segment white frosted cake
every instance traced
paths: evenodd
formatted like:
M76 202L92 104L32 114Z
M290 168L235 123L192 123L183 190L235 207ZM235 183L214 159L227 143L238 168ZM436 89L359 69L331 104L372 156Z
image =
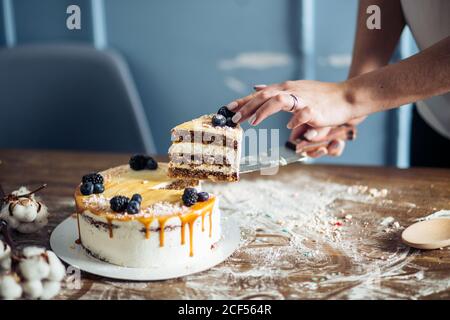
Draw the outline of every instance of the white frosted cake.
M235 181L239 180L239 170L241 151L242 130L239 125L233 124L229 118L227 119L221 115L211 114L181 124L172 129L172 144L169 150L169 176L176 178L207 179L215 181Z
M202 258L208 255L221 237L220 215L218 200L214 195L199 191L200 185L198 180L180 180L168 178L168 165L164 163L156 163L152 158L139 155L130 160L130 164L109 169L99 173L86 175L75 193L79 238L79 243L94 257L116 265L131 267L173 266L178 263L185 263L186 259ZM151 160L147 166L147 158Z

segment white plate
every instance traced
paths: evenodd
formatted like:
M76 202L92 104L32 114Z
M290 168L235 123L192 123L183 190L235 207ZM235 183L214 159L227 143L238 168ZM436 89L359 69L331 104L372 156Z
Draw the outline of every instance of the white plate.
M222 237L215 248L211 252L210 259L198 259L192 258L184 265L173 266L172 268L136 268L122 267L101 261L91 256L79 245L75 244L78 234L76 219L69 217L58 225L54 230L50 238L50 244L52 249L58 257L67 263L86 272L115 279L148 281L155 280L162 280L180 277L203 271L213 267L226 259L238 248L240 240L240 230L238 224L232 218L222 219Z

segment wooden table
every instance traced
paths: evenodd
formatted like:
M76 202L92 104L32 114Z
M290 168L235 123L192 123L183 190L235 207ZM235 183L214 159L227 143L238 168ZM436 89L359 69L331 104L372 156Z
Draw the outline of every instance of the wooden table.
M408 248L400 243L399 238L402 229L416 219L443 209L450 209L450 171L433 169L407 169L343 166L299 165L284 167L274 176L247 175L237 184L208 186L223 195L223 215L233 215L241 221L242 236L240 249L225 262L205 272L173 280L150 282L132 282L112 280L82 272L82 281L80 290L64 289L57 299L169 299L186 298L289 299L310 298L317 299L376 298L425 299L429 298L450 299L450 250L421 251ZM23 185L34 187L47 182L48 188L40 194L52 214L47 229L31 235L13 235L20 244L34 244L49 246L49 235L55 226L74 212L72 194L82 175L88 172L97 171L127 162L130 155L39 151L0 150L0 180L7 193ZM400 224L399 228L392 224L381 224L386 216L391 216ZM383 195L383 188L387 189L387 195Z

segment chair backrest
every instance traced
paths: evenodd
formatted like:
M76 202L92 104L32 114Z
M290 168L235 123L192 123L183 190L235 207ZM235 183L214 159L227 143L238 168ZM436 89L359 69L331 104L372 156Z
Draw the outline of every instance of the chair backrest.
M68 149L77 150L140 152L154 153L155 151L147 120L133 81L126 64L118 54L109 50L101 51L86 45L31 45L0 50L0 107L1 131L0 148Z

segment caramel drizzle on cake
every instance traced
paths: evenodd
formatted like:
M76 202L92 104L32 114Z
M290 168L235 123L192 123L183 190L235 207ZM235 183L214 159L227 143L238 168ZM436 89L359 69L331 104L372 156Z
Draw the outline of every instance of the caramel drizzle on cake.
M82 245L80 229L80 216L98 228L106 229L110 238L114 238L114 229L119 226L112 222L117 221L123 222L130 221L136 221L142 224L145 234L145 239L150 239L150 232L159 232L160 247L164 246L166 230L171 227L166 225L171 218L178 218L180 222L181 245L186 244L186 227L189 227L190 256L194 256L193 247L194 232L197 232L194 227L197 220L201 217L201 231L205 233L205 217L209 214L209 237L212 237L212 215L216 197L212 196L206 201L197 203L190 207L181 206L180 200L184 190L177 188L198 185L198 181L192 180L172 180L167 177L167 164L160 162L158 170L146 172L136 172L122 166L108 170L102 173L105 179L105 192L101 195L83 196L78 187L75 193L75 197L77 216L77 223L79 236L77 242ZM118 194L130 196L134 193L140 193L143 199L142 204L142 212L135 215L113 212L110 208L108 199ZM155 213L148 209L161 202L169 203L175 209L168 213ZM101 222L83 214L85 211L104 218L107 222ZM151 225L157 219L159 227L152 230Z
M183 214L181 213L177 213L165 216L157 217L159 228L155 231L159 231L160 246L163 247L165 238L166 222L170 219L176 217L180 218L181 226L180 230L181 234L181 245L186 244L186 224L189 229L189 234L190 256L194 256L193 245L193 239L195 230L194 226L197 219L201 217L201 232L205 232L204 223L205 217L209 215L209 237L212 237L212 215L215 198L213 197L206 201L198 203L192 206L189 212ZM134 219L132 215L128 215L127 221L132 220L138 221L145 227L145 238L149 240L151 229L150 231L150 226L156 217L138 217ZM113 216L106 216L107 223L107 227L110 239L115 235L113 231L114 227L112 222L115 220ZM80 233L79 224L78 222L79 244L81 244L81 240ZM77 212L77 219L79 222L79 217L80 213ZM115 219L117 220L124 221L124 219Z

